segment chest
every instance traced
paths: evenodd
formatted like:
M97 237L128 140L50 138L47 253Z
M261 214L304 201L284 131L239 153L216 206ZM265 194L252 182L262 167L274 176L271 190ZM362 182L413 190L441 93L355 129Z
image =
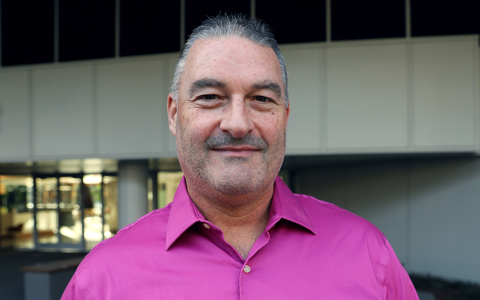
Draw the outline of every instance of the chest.
M145 253L145 249L139 247L137 254L143 260L122 258L120 253L116 263L124 270L133 270L120 276L103 276L104 287L109 287L110 299L120 299L132 291L136 294L125 298L150 299L360 299L381 299L369 256L360 249L339 247L346 250L339 251L338 246L319 243L312 239L305 238L297 239L292 235L276 235L259 237L246 261L241 258L233 247L221 240L210 236L186 235L184 241L180 240L168 252L159 248ZM104 271L118 274L119 270Z

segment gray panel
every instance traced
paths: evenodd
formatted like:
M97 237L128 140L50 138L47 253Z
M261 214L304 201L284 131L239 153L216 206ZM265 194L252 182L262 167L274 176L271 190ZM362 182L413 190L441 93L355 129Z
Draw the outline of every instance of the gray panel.
M407 90L406 45L365 45L367 46L334 47L327 49L327 111L328 115L327 144L328 148L351 148L398 147L407 147Z
M480 210L480 158L462 159L440 160L413 163L411 167L411 231L410 270L415 272L428 273L445 277L480 282L480 262L478 258L480 251L480 219L478 215Z
M68 269L51 273L50 272L51 280L50 284L51 292L50 290L51 299L53 300L60 299L70 280L73 276L76 270L76 268L70 268L72 269Z
M420 300L436 300L436 298L434 294L430 292L421 291L417 291L418 295Z
M93 130L94 126L93 105L93 74L91 66L48 69L37 69L32 72L33 100L33 126L34 156L40 156L91 156L94 152L94 146Z
M476 63L478 54L477 45L472 41L458 41L454 42L419 43L414 45L414 94L415 116L414 130L415 134L414 146L467 146L476 144L474 135L475 119L478 114L476 110L475 87L479 85L476 81L476 74L478 67Z
M25 300L51 300L51 278L49 273L25 272L24 275L24 282Z
M26 160L31 155L30 150L30 113L29 96L28 75L28 71L18 71L14 72L4 72L0 74L0 158L17 157L19 158L24 157Z
M342 208L346 208L346 179L344 167L327 167L327 168L303 170L296 172L296 179L298 183L298 193L310 195L318 199L330 202Z
M166 109L164 100L168 94L165 87L166 80L165 75L165 63L162 59L153 61L146 61L97 65L97 86L99 150L101 154L120 154L127 157L151 153L157 154L165 150L164 144Z
M24 272L24 282L25 300L53 300L60 299L63 293L74 273L76 269L73 268L58 271L34 272Z
M286 49L282 51L286 64L289 76L288 89L289 87L290 111L287 134L287 153L315 153L319 152L321 145L320 141L321 129L321 118L320 120L322 90L324 90L324 86L322 81L321 72L325 72L321 58L324 50L320 49Z
M407 250L408 240L407 224L408 218L408 193L407 168L405 163L399 163L389 162L383 163L353 165L347 169L347 190L348 198L347 209L352 212L370 221L380 229L385 235L391 244L401 262L408 265L408 248Z

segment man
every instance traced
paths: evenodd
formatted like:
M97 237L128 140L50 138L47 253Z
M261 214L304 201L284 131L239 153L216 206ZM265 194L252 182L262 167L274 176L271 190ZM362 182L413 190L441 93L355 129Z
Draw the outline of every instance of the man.
M165 208L148 214L93 249L78 268L62 299L394 299L418 299L412 284L385 237L370 223L331 204L303 195L294 195L277 175L282 164L285 151L286 130L290 108L288 100L286 68L277 45L267 27L260 22L237 16L220 16L207 21L193 32L183 50L177 66L168 105L169 126L177 141L178 157L185 176L178 188L173 203Z

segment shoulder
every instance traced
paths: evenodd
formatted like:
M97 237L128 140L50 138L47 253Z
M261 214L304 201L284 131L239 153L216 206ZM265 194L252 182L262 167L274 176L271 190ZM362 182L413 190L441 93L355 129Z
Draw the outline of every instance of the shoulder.
M132 275L137 278L141 271L141 266L148 264L150 259L165 249L165 233L170 209L170 205L162 209L155 210L122 229L114 236L100 243L91 250L83 260L77 269L64 294L66 300L75 298L67 295L77 295L78 298L85 299L97 299L104 295L114 293L114 289L122 289L126 282L132 281Z
M304 209L309 218L316 233L315 238L318 243L316 248L332 249L324 253L331 253L330 259L337 260L338 264L348 264L351 269L364 270L363 275L366 279L370 269L377 284L383 299L418 299L414 288L407 274L395 254L393 249L384 235L378 228L367 220L335 205L325 201L319 200L311 196L295 194L296 199Z
M162 209L156 210L140 218L135 222L125 227L114 236L96 245L86 256L78 267L67 288L62 299L104 299L111 295L122 293L129 293L128 289L133 284L138 282L145 270L145 266L151 264L152 258L165 251L165 234L171 206L169 205Z
M140 257L153 249L165 248L165 235L170 209L170 204L162 209L155 210L143 216L133 223L123 228L114 236L101 242L93 248L85 258L81 265L83 268L91 266L98 266L98 264L108 264L109 261L116 261L127 260L131 257Z
M366 220L345 209L339 207L331 203L326 201L320 200L312 196L300 194L293 194L297 200L301 205L309 216L310 217L317 218L320 216L325 217L329 219L329 221L357 221L362 222Z
M317 199L308 195L298 194L294 194L297 200L303 208L310 220L314 229L318 232L330 233L338 235L347 234L350 236L357 236L364 237L367 235L374 237L382 244L386 243L386 239L381 231L377 227L367 220L347 210L325 201Z
M138 240L142 239L147 238L151 235L160 235L165 232L166 224L167 224L171 206L169 205L162 209L155 210L141 217L133 223L128 225L123 228L113 237L104 241L97 245L94 249L99 248L116 245L116 244L124 242L130 242L133 240Z
M343 247L353 249L358 253L363 253L364 257L368 257L371 263L380 269L387 265L389 260L397 258L392 248L384 234L373 224L369 221L353 213L328 202L317 199L311 196L294 194L301 204L309 218L319 240L323 242L327 241L339 249Z

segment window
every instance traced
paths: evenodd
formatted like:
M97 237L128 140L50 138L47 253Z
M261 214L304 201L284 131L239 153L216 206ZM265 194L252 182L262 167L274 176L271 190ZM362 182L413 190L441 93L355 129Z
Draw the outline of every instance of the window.
M461 34L476 34L480 33L480 19L478 16L480 9L480 1L467 0L445 1L423 0L411 0L412 36L444 35Z
M90 0L77 1L59 0L59 61L65 61L91 59L113 57L115 54L115 0L104 0L100 1Z
M405 37L405 0L372 0L368 1L348 0L331 0L331 16L332 40L343 40L366 39Z
M120 8L120 56L126 56L180 51L180 1L156 1L122 0Z
M205 1L189 0L185 0L185 6L186 26L185 39L190 35L194 28L201 24L202 21L206 19L207 16L215 16L221 13L239 13L247 15L250 15L250 0L226 1L217 0Z
M5 0L1 2L1 23L2 47L1 51L2 55L2 65L7 66L28 64L47 63L54 61L54 1L18 0Z
M317 1L299 0L295 2L295 5L282 5L273 0L256 0L256 17L266 22L271 27L276 39L279 44L284 43L298 43L324 41L326 40L326 17L325 0Z

